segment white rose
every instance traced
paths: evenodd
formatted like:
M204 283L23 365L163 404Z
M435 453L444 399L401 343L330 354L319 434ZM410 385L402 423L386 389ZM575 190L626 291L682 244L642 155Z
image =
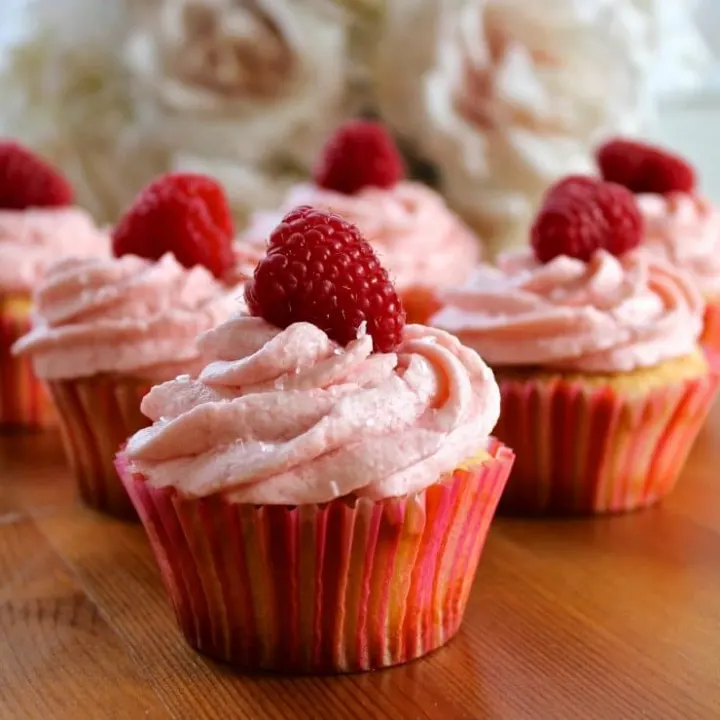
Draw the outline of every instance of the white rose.
M255 164L293 162L308 168L325 136L348 110L345 26L313 5L286 0L256 0L242 3L231 0L156 0L154 11L144 13L127 47L127 59L140 85L146 126L168 149L196 157Z
M647 121L651 104L650 81L654 47L652 16L630 0L440 0L436 22L427 24L422 40L435 48L425 68L427 52L414 51L413 78L395 80L419 100L405 110L400 103L388 104L388 93L381 95L382 109L402 132L409 132L420 151L438 166L447 198L497 247L526 240L527 228L539 198L548 184L562 174L592 170L592 149L598 139L611 132L637 133ZM397 16L383 42L384 56L380 71L398 64L392 50L408 24Z

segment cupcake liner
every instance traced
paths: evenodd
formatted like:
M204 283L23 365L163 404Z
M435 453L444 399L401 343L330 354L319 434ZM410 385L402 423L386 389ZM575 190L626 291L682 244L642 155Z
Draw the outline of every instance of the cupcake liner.
M704 315L704 323L703 330L700 342L706 350L714 359L720 356L720 300L708 300Z
M499 379L502 397L501 416L495 431L496 436L514 449L517 459L498 511L511 514L588 514L623 512L651 505L671 493L695 439L709 411L717 389L718 375L712 372L699 378L671 383L642 394L628 395L614 389L612 385L597 386L555 378L551 380Z
M38 429L56 424L56 419L48 393L42 382L36 377L30 357L14 357L11 353L12 345L31 329L31 311L32 303L29 295L0 295L0 429Z
M136 513L114 467L114 458L120 448L131 435L150 423L140 411L140 403L152 384L146 380L108 376L96 376L91 378L49 382L50 391L58 412L66 453L77 482L81 499L90 507L121 518L136 518Z
M326 504L291 507L232 504L221 495L198 499L181 498L174 489L151 489L143 476L131 473L122 455L117 458L118 470L149 536L182 633L190 646L209 656L246 669L306 673L336 673L376 669L410 661L444 645L459 629L487 532L513 462L513 452L492 439L489 459L455 471L417 495L374 502L367 499L338 499Z

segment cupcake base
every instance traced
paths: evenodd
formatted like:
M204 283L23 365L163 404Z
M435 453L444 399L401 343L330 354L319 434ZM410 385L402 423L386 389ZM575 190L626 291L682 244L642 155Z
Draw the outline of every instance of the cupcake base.
M35 376L31 359L27 357L14 357L11 353L11 346L31 329L31 313L32 301L28 294L0 294L0 431L23 430L38 430L56 424L56 419L48 393L41 381Z
M407 662L439 648L455 635L460 625L488 529L513 462L512 452L492 439L488 457L444 477L421 494L375 502L365 499L339 499L326 504L292 507L231 504L222 495L199 499L181 499L174 489L152 489L143 476L131 474L121 455L117 467L149 536L181 630L188 644L199 652L244 669L304 673L336 673L372 670Z
M523 515L574 515L624 512L652 505L667 496L674 487L695 439L711 407L718 385L718 372L709 369L706 360L699 354L648 370L614 376L591 376L551 374L526 374L501 371L496 373L502 396L501 417L494 433L517 452L517 459L499 508L500 512Z
M49 383L49 388L58 412L66 453L77 482L80 496L87 506L120 518L137 519L133 505L118 476L113 463L116 453L129 437L150 423L140 411L141 400L150 388L151 382L147 380L104 375L81 379L54 381Z

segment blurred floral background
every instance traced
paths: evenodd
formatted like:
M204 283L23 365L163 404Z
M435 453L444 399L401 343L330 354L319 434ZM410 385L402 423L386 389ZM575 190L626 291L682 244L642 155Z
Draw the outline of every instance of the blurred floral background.
M591 150L598 139L616 132L647 133L667 102L690 96L717 78L713 44L720 35L720 2L711 0L391 0L3 0L0 15L0 135L18 137L62 166L77 188L80 202L109 223L149 178L167 169L188 169L215 175L226 184L240 225L252 210L275 206L289 185L306 176L326 135L344 117L361 114L382 117L399 139L415 175L434 184L495 249L520 242L543 188L559 174L591 169Z

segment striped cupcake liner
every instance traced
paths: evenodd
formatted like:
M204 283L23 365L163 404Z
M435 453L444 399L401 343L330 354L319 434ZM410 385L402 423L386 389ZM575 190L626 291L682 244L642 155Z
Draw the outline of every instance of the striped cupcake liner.
M97 376L92 378L49 382L49 388L58 412L66 453L78 486L80 497L87 506L120 518L136 519L136 513L114 466L114 458L120 448L131 435L150 423L140 411L140 403L152 384L145 380L107 376Z
M704 326L700 342L711 357L714 362L720 364L720 300L708 301L704 316Z
M31 329L31 301L28 296L14 295L0 296L0 430L27 429L33 430L55 425L56 419L48 393L42 382L35 376L30 357L14 357L11 353L12 345Z
M201 499L182 499L174 489L151 489L144 477L130 472L122 455L117 459L118 470L146 529L181 630L188 644L199 652L246 669L304 673L336 673L371 670L408 662L444 645L458 632L488 530L515 456L509 449L492 439L489 459L453 473L417 495L380 501L339 499L326 504L291 507L232 504L219 495Z
M498 511L510 514L543 515L616 513L651 506L672 492L695 439L711 407L718 385L717 372L699 378L670 384L640 395L625 395L609 386L594 387L557 378L547 381L499 379L502 397L501 416L495 431L496 436L514 449L517 459Z

